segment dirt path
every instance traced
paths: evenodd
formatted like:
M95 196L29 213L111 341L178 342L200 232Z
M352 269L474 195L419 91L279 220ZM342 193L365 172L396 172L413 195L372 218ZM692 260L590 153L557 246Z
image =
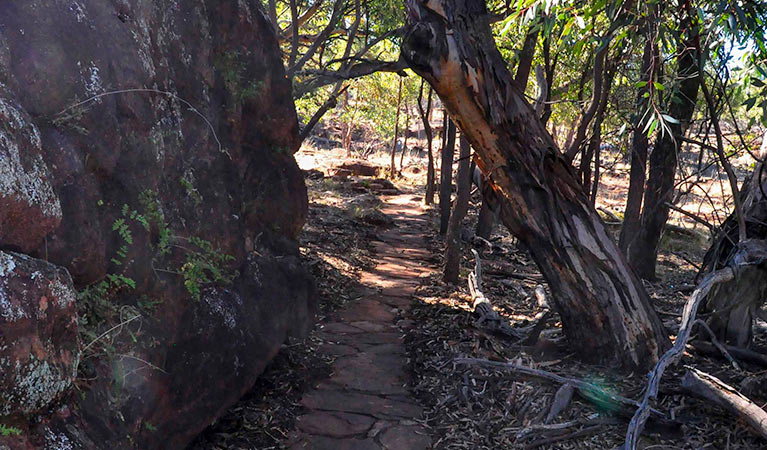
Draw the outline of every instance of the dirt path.
M332 375L302 397L301 403L308 411L296 419L297 426L288 443L290 449L333 450L418 450L430 448L431 440L426 429L419 423L423 410L407 390L407 360L402 335L413 323L400 317L410 306L413 294L421 279L429 270L426 260L429 256L423 236L429 220L420 206L420 202L411 195L386 196L382 212L394 218L396 227L378 234L379 241L374 242L378 264L371 270L363 273L360 281L369 291L362 298L332 315L321 331L326 342L319 350L335 357Z

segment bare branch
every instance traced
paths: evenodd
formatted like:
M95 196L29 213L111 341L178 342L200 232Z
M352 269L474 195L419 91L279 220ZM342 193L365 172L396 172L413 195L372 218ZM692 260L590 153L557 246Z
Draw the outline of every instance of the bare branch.
M639 402L610 392L599 386L579 379L560 375L540 369L535 369L511 362L503 362L474 358L457 358L453 361L457 364L470 365L478 365L507 371L531 377L544 379L561 384L570 384L577 390L580 396L589 401L603 407L607 404L614 407L615 410L628 406L639 407ZM667 419L664 413L652 408L647 411L655 415L655 417L662 419Z
M288 77L292 78L294 74L298 71L309 61L324 42L336 28L337 24L341 18L344 10L344 0L336 0L333 7L333 11L330 19L325 27L319 35L317 39L295 64L290 63L286 72Z
M715 377L695 369L691 368L682 378L682 387L692 393L702 398L713 402L734 414L749 424L757 434L763 438L767 438L767 413L759 406L741 394L736 390Z
M291 49L288 64L289 68L293 66L296 59L298 53L299 39L299 27L293 27L292 30L291 45ZM296 0L289 0L290 5L291 17L291 22L295 24L298 19L298 9L297 5Z
M294 21L284 29L279 32L278 38L280 43L287 41L293 33L311 19L317 12L324 2L324 0L316 0L314 4L311 5L309 9L300 15L298 19ZM296 28L296 22L298 26ZM271 2L275 0L270 0Z
M737 182L737 178L731 166L724 153L722 134L713 99L705 82L701 82L701 88L709 110L710 118L714 126L715 134L717 142L716 153L727 175L731 189L738 223L739 235L739 241L743 241L747 239L747 233L741 196L740 196Z
M624 450L636 450L639 437L650 414L650 400L656 398L663 373L667 367L676 361L683 352L690 336L699 305L714 285L732 280L735 274L732 268L727 267L711 273L706 276L684 306L680 329L673 346L660 359L650 374L648 385L643 398L628 427L624 445Z
M317 75L317 77L309 81L300 84L294 88L294 97L299 98L319 88L340 80L349 80L362 77L379 72L390 72L399 74L401 76L407 76L404 70L408 65L401 57L398 61L379 61L371 60L352 65L347 68L336 71L306 71L302 73Z
M668 202L664 204L670 209L680 213L688 217L696 222L701 224L707 227L714 234L719 228L699 216L689 212L679 207Z

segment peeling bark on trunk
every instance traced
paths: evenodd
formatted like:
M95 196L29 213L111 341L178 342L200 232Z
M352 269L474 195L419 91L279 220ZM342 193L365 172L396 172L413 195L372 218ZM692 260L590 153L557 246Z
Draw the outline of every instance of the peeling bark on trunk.
M439 200L440 206L440 234L444 235L447 231L450 214L452 190L452 173L453 159L455 147L456 131L455 123L447 118L447 126L446 130L447 138L442 150L441 163Z
M554 303L562 319L564 330L572 346L588 359L635 368L645 368L652 365L669 343L660 320L652 308L641 283L631 270L586 197L571 168L520 92L495 45L489 26L489 17L483 0L430 0L426 3L416 0L408 0L411 25L403 44L403 55L414 70L432 85L475 150L479 167L488 175L503 201L501 217L505 225L527 247L552 289Z
M650 280L654 280L658 248L665 224L669 215L669 208L665 204L671 202L673 193L679 146L693 116L701 80L698 68L699 59L697 23L693 23L693 13L688 0L680 0L680 9L686 12L679 29L687 30L679 46L677 77L680 81L677 97L679 101L670 101L669 114L680 123L668 123L671 131L658 136L655 147L649 158L650 171L644 196L644 203L640 220L640 229L635 238L628 247L628 258L632 266L640 277Z

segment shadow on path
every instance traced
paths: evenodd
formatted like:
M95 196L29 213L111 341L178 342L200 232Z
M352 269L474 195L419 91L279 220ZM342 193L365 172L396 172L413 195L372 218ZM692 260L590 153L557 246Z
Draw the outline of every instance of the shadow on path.
M407 358L403 340L404 332L413 324L407 320L399 320L401 313L410 308L416 288L431 269L426 259L430 257L424 236L429 220L416 198L411 195L384 196L385 203L380 210L395 220L395 228L379 233L374 245L376 265L373 269L363 272L360 281L370 291L358 301L334 313L320 332L325 343L318 351L335 357L332 375L302 397L301 404L307 411L296 419L297 428L291 435L287 444L290 449L333 450L421 450L430 448L432 441L426 428L421 425L422 408L407 390Z

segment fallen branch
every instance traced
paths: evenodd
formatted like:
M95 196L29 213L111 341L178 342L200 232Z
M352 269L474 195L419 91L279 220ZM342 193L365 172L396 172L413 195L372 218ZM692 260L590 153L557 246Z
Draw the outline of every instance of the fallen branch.
M534 346L537 342L541 333L547 325L549 320L555 316L551 310L546 310L537 314L534 319L536 324L523 328L527 336L520 344L524 346Z
M722 344L723 348L733 357L740 361L767 367L767 355L743 348ZM719 349L710 343L699 341L694 341L689 344L692 349L701 353L718 356L723 353Z
M720 343L711 329L704 321L698 319L693 322L693 325L698 325L705 330L708 334L712 344L718 349L721 354L730 362L737 371L741 371L742 370L738 362L734 359L725 346Z
M673 346L663 354L650 374L648 385L643 398L628 427L623 450L635 450L640 436L650 412L649 401L657 397L659 386L663 373L667 367L676 361L683 352L690 336L699 305L714 285L734 279L734 270L728 267L707 275L684 306L680 329Z
M524 449L530 449L545 445L586 436L598 433L602 429L603 425L600 424L584 428L571 433L557 436L539 439L525 446Z
M493 308L492 304L488 298L483 294L481 286L481 260L477 251L473 249L471 250L475 257L475 268L474 272L469 274L468 279L469 290L472 298L472 305L475 314L479 316L475 322L475 326L497 333L503 334L517 339L521 339L525 337L523 333L511 327L507 320L499 315Z
M681 385L686 390L704 399L714 403L734 414L748 423L758 435L767 440L767 412L730 386L713 376L692 368L688 368L688 372L682 377Z
M562 384L571 384L582 398L602 408L624 415L627 411L627 407L639 407L639 402L616 394L610 393L597 385L575 378L567 377L543 370L532 368L509 362L501 362L475 358L457 358L453 361L457 364L470 365L477 365L504 370L528 376L547 380ZM659 419L666 420L666 415L655 409L649 407L649 412Z
M526 438L533 433L553 431L561 431L580 426L599 424L615 420L612 418L606 418L597 413L593 413L584 418L582 418L564 422L552 424L543 424L531 425L518 432L515 436L516 441Z
M708 228L712 233L716 233L719 229L717 227L701 217L685 210L669 202L665 202L665 206L672 210L684 215L689 218L702 225Z
M571 384L563 384L557 391L554 396L550 409L544 422L546 424L550 424L556 417L558 415L568 407L572 399L574 388Z
M486 273L495 277L506 277L524 281L530 281L539 282L544 281L543 275L538 274L516 273L507 272L500 269L489 269Z

